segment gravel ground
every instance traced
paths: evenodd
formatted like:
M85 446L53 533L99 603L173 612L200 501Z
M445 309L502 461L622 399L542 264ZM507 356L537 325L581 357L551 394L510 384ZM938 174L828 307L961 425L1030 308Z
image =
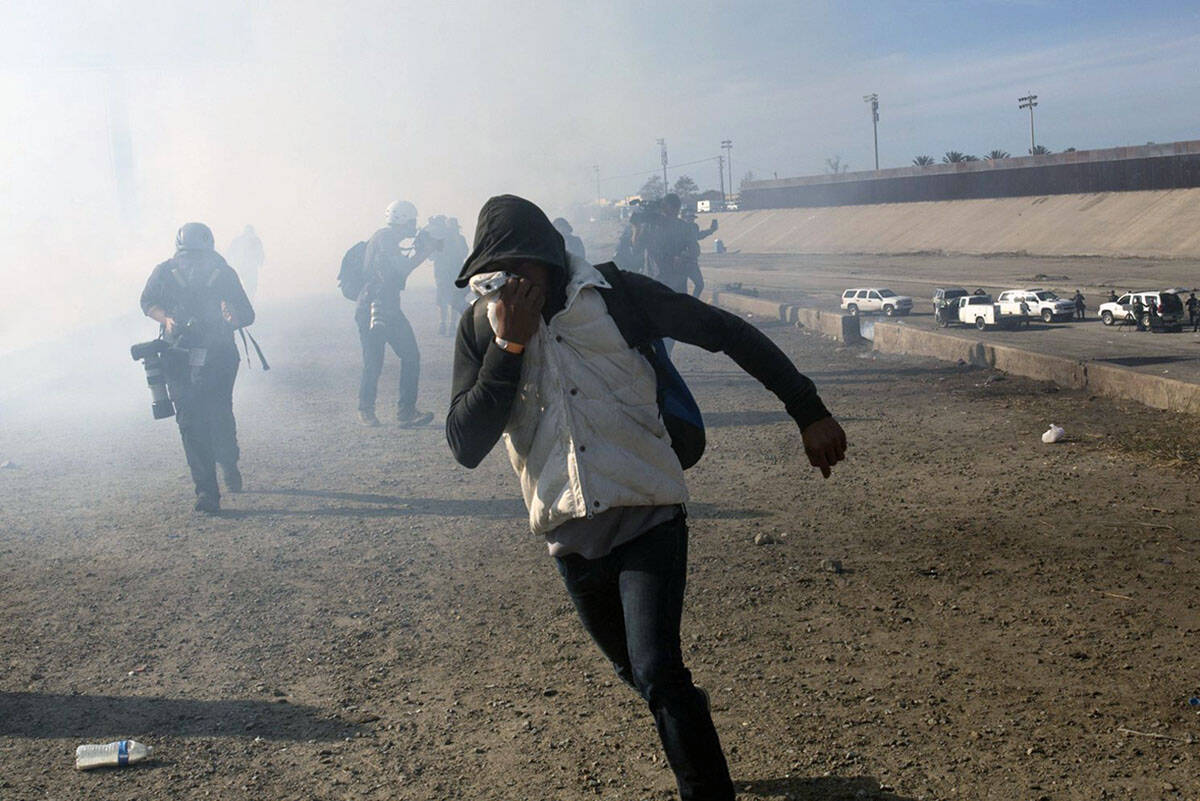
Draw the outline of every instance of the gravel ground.
M228 497L222 517L195 517L175 426L149 420L148 397L128 362L116 375L130 397L50 416L41 408L7 411L0 435L0 561L0 799L667 799L676 792L643 704L618 682L578 625L545 547L528 533L514 478L499 450L473 472L454 465L440 429L359 428L353 420L357 354L349 304L328 300L279 309L260 323L274 371L243 373L236 395L248 493ZM781 326L768 331L815 381L849 433L852 454L827 482L805 465L797 432L774 399L723 357L680 346L676 359L706 412L711 445L690 476L692 540L684 651L698 682L710 690L716 719L742 799L1068 799L1200 797L1200 672L1197 420L934 361L884 358ZM412 314L424 351L423 406L442 411L448 390L450 346L424 308ZM156 747L154 761L130 770L75 772L75 745L131 737ZM1043 446L1038 436L1052 421L1066 427L1066 442ZM395 361L388 360L380 403L395 398Z

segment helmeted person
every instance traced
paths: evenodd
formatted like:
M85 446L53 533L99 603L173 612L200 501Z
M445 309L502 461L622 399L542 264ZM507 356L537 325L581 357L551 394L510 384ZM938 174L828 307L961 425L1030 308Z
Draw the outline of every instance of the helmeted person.
M153 269L140 298L143 313L160 323L163 337L173 344L176 358L168 360L168 388L176 410L176 417L196 494L195 510L214 514L221 508L216 465L220 465L227 490L237 493L243 489L232 397L240 360L233 332L252 323L256 315L237 274L215 250L213 234L205 224L194 222L183 225L176 234L176 255Z
M489 200L481 210L473 250L457 279L481 296L459 324L446 435L457 462L474 469L503 438L527 507L530 528L549 548L583 625L624 682L633 687L648 704L683 801L733 801L735 792L704 693L694 685L680 648L680 629L687 569L686 481L658 407L656 370L640 350L631 347L617 320L635 297L650 339L670 337L725 354L772 390L798 425L809 461L825 475L845 456L845 434L823 404L814 386L767 336L740 318L642 276L572 257L542 209L525 199L506 194Z
M232 240L226 252L226 260L237 272L248 297L253 298L256 292L259 272L265 261L265 254L262 242L251 225L247 224L241 234Z
M567 251L578 258L586 260L586 251L585 246L581 238L573 234L573 226L563 217L556 217L553 222L554 228L562 235Z
M355 316L362 348L363 366L358 399L359 420L363 425L379 426L375 411L378 383L382 370L386 348L390 346L401 362L396 418L403 426L426 425L433 417L432 413L417 410L420 367L420 353L412 327L401 309L401 292L405 289L408 276L433 252L438 243L433 237L417 232L417 207L406 201L397 200L390 204L385 211L386 225L375 232L367 242L363 266L364 284L358 298Z
M455 286L454 282L469 251L469 247L460 232L457 218L448 218L442 214L431 218L426 230L434 237L442 241L442 248L435 251L432 257L436 284L436 300L439 311L439 335L451 335L457 320L466 306L464 292Z

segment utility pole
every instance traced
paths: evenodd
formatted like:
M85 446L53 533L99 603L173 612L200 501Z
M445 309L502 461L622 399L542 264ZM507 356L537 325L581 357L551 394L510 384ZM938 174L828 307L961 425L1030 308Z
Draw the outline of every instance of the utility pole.
M657 143L660 147L661 157L661 161L663 172L664 194L670 192L667 176L668 155L666 143L664 138L657 139Z
M600 200L602 196L601 192L600 173L600 169L598 164L592 166L593 167L596 183L596 199Z
M720 188L722 200L722 206L724 206L727 200L725 189L724 157L719 154L717 158L718 162L719 170Z
M732 140L726 139L721 141L721 148L725 151L726 155L725 161L728 167L729 183L729 196L735 195L735 186L733 177L732 162Z
M879 99L877 93L871 93L863 97L864 102L870 104L873 122L875 171L879 171L878 139L877 126L879 119Z
M1038 105L1037 100L1037 96L1030 92L1027 96L1019 98L1019 109L1029 109L1030 119L1031 143L1030 154L1033 155L1036 149L1036 145L1034 133L1034 116L1033 109Z

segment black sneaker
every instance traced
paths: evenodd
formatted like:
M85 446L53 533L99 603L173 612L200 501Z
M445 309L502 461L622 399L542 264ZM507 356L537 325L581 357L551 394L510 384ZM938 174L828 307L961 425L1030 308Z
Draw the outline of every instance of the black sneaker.
M403 427L418 427L428 425L432 420L434 416L432 412L419 412L415 408L409 409L402 408L397 410L397 422Z
M232 466L221 465L221 469L225 485L229 492L234 493L241 493L243 490L243 477L236 465Z
M220 510L219 497L206 493L198 494L194 507L194 511L211 515L219 514Z

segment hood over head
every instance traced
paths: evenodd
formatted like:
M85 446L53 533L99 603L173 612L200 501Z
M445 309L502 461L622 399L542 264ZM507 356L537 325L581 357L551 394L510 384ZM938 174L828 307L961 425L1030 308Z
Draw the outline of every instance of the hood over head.
M490 198L481 209L475 232L474 248L466 260L455 284L465 288L473 275L494 270L496 263L511 260L534 260L550 265L559 281L564 282L568 271L568 262L563 238L540 208L528 200L512 195L501 195Z

